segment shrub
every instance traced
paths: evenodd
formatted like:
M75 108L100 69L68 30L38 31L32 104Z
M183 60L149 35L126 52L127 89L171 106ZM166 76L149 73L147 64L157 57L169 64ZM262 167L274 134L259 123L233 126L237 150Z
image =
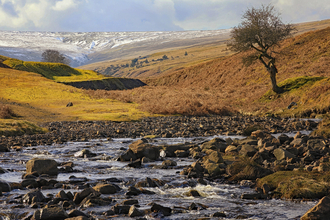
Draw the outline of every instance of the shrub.
M0 119L9 119L16 116L16 115L10 107L5 105L0 105Z

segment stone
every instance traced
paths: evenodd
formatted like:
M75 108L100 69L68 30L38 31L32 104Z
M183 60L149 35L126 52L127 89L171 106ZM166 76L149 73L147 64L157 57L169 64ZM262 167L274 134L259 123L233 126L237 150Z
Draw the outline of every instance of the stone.
M223 218L227 217L225 213L223 212L217 212L213 214L212 213L211 217L216 218L222 217Z
M117 187L111 184L99 184L94 187L92 188L96 191L102 194L115 194L117 191Z
M330 215L330 197L326 196L319 201L317 205L316 205L305 213L301 218L301 220L312 220L316 219L321 220L328 220Z
M128 205L124 205L116 204L116 205L111 207L111 210L113 210L115 214L129 214L130 208L132 208Z
M189 152L189 149L194 148L199 146L192 144L188 143L184 143L182 144L166 145L164 145L160 146L163 152L166 156L167 157L176 157L177 155L175 153L176 151L181 150L188 152Z
M185 194L186 196L197 197L201 197L200 193L196 190L192 190L194 189L191 190Z
M31 204L33 202L41 202L45 201L46 198L45 197L41 191L37 189L35 190L33 190L24 195L22 199L23 203L26 203Z
M246 144L250 145L254 145L254 146L258 144L258 139L256 137L250 136L248 137L243 139L237 140L234 141L238 144L236 145L244 145Z
M86 217L90 217L83 212L79 210L75 209L72 210L68 213L69 217L73 218L71 217L77 217L81 216Z
M129 163L128 166L128 167L137 168L141 168L142 167L142 163L140 158L134 161ZM144 158L146 158L145 156Z
M69 200L69 199L67 195L64 190L62 190L58 192L55 197L58 198L65 200Z
M56 175L58 174L57 162L55 160L49 159L45 159L33 158L26 163L26 173L32 173L36 171L39 175L40 174Z
M266 195L259 193L254 193L250 194L246 193L241 195L241 199L253 200L262 199L267 199L267 195Z
M257 152L257 148L256 150L255 146L247 144L245 144L245 146L244 144L239 152L240 155L244 156L253 157L256 152Z
M76 216L78 217L67 218L64 220L89 220L89 218L84 216Z
M288 159L293 158L296 156L294 155L288 151L280 148L278 148L274 150L273 153L277 160L284 160Z
M215 138L211 140L202 144L200 147L202 150L207 150L209 149L214 150L218 150L222 152L225 152L225 150L227 146L227 145L226 141L221 139L222 138Z
M40 210L35 211L33 215L32 220L63 220L69 218L69 216L63 208L59 207L52 207L50 208L44 208Z
M280 141L280 144L284 144L286 142L291 140L289 136L285 134L280 134L282 135L278 136L278 140Z
M95 194L93 195L98 196L100 195L100 193L96 191L92 188L87 188L82 191L77 193L76 193L73 200L75 204L80 204L85 198L91 194Z
M223 163L224 161L222 157L220 152L215 150L208 150L206 153L207 155L203 157L203 160L207 160L208 159L216 163Z
M95 157L96 155L96 154L91 152L91 151L87 149L84 149L80 151L75 153L74 156L77 157L82 158L86 158Z
M203 166L205 170L206 170L209 175L213 177L218 176L224 173L225 173L225 169L221 170L220 164L214 162L208 159L207 160L203 162Z
M176 162L172 160L166 160L162 162L162 165L169 166L177 166L177 162Z
M144 157L146 157L152 160L155 160L159 158L160 154L160 150L158 146L154 146L145 142L145 140L138 140L129 145L129 150L131 150L134 154L137 160L138 158L142 159Z
M238 154L238 151L237 146L231 145L227 146L227 147L225 151L225 154L228 155L234 155Z
M0 179L0 188L2 192L10 192L11 191L11 187L9 183L5 181Z
M173 153L177 156L175 157L182 157L180 158L184 157L188 157L189 155L189 151L181 150L177 150Z
M165 216L170 216L172 211L172 209L168 207L165 207L161 205L154 203L152 203L151 212L160 212Z
M137 209L135 205L132 205L129 210L128 215L128 216L132 218L135 217L143 216L144 214L145 213Z

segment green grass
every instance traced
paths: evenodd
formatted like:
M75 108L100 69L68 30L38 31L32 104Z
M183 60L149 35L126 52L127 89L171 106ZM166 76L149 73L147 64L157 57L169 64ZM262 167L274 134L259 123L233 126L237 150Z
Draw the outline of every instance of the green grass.
M47 130L38 126L37 126L34 124L26 121L9 119L0 119L0 136L17 136L27 134L29 135L34 134L38 134L45 133L48 131Z
M78 81L95 80L99 80L108 78L91 70L82 70L76 69L64 64L58 63L37 62L33 62L23 61L16 59L9 58L5 60L4 59L3 63L12 68L18 70L36 73L41 75L49 79L51 79L57 82L71 82Z

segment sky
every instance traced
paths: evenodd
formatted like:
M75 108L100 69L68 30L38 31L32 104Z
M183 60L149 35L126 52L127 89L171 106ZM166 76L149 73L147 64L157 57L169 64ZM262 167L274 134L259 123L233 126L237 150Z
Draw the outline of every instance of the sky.
M321 20L330 19L330 7L329 0L215 0L0 0L0 30L5 31L18 31L89 32L156 31L210 30L227 29L238 25L241 21L242 14L249 8L253 7L258 8L262 5L272 4L281 15L283 23L296 23Z

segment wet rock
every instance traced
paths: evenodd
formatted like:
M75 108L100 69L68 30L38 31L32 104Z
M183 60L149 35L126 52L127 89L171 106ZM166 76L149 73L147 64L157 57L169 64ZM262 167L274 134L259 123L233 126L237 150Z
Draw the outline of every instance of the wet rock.
M207 159L207 160L203 162L203 166L204 168L211 177L215 177L221 175L221 174L225 173L225 166L224 164L216 163L211 160Z
M321 199L317 205L316 205L304 214L301 218L301 220L312 220L316 219L321 220L325 220L329 219L330 213L330 197L326 196Z
M157 187L165 185L165 183L157 179L152 179L148 177L143 181L141 181L136 184L135 187Z
M136 196L141 194L142 193L141 190L140 190L135 187L131 186L127 189L129 190L125 193L127 196Z
M141 159L138 159L128 164L128 167L137 168L141 168L142 166L142 164ZM144 158L146 158L145 156Z
M225 213L223 212L217 212L211 215L211 217L215 218L219 218L219 217L223 218L227 217Z
M55 197L58 198L62 199L63 200L69 200L69 198L67 194L66 194L64 190L62 190L56 194Z
M0 188L2 192L10 192L11 191L11 187L9 183L5 181L0 179Z
M139 203L138 200L132 199L128 200L124 200L123 202L120 203L123 205L137 205Z
M187 208L190 210L205 210L207 207L206 206L199 203L193 203L195 202L191 203L189 207Z
M35 211L33 215L32 220L63 220L69 217L65 210L63 208L59 207L52 207L50 208L44 208L40 210Z
M135 205L132 205L129 210L128 215L128 216L132 218L135 217L143 216L144 214L145 213L141 211L136 208Z
M263 194L259 193L254 193L250 194L246 193L241 195L241 199L254 200L263 199L267 199L267 196Z
M225 150L227 147L227 142L224 140L220 138L215 138L207 142L202 144L200 147L201 149L205 151L205 150L209 150L209 149L217 151L225 152Z
M169 166L177 166L177 163L175 161L171 160L166 160L162 162L162 165Z
M165 152L166 157L176 157L176 153L174 152L181 150L185 151L185 152L189 151L190 148L193 148L197 146L197 145L192 144L188 143L184 143L184 144L165 145L160 146L163 151Z
M98 196L100 195L91 194L84 198L83 200L80 204L80 207L86 208L90 207L103 206L107 206L111 204L112 203L112 199L110 198L102 198Z
M284 144L285 142L289 142L291 140L292 141L290 137L285 134L280 134L282 135L278 136L278 140L280 141L280 144Z
M30 204L36 202L44 202L46 198L45 197L41 191L37 189L38 190L33 190L24 195L22 199L23 203L27 203Z
M156 203L152 203L151 206L152 204L151 208L151 212L159 212L163 214L165 216L170 216L172 211L172 209L168 207L165 207Z
M252 145L254 146L258 144L258 139L256 137L250 136L248 137L243 139L237 140L235 140L235 143L238 145L243 145L247 144L248 145Z
M75 209L73 210L72 210L68 213L69 217L72 217L70 218L75 217L81 216L86 217L90 217L88 215L81 211L76 209Z
M58 173L57 163L55 160L49 159L43 159L36 158L29 160L26 164L26 172L28 173L32 173L36 171L38 174L42 174L57 175Z
M190 190L189 192L185 193L186 196L199 197L201 197L200 193L196 190Z
M76 203L74 204L80 204L82 201L84 199L91 194L95 194L93 195L98 196L100 195L100 193L96 191L92 188L87 188L82 191L75 194L73 201Z
M129 214L130 208L132 208L128 205L124 205L116 204L116 205L111 207L111 210L113 210L115 214Z
M96 155L96 154L91 152L91 151L87 149L84 149L80 151L75 153L74 155L75 157L84 158L88 158L95 157Z
M115 194L117 191L117 187L111 184L98 184L100 185L96 185L96 186L92 188L96 191L102 194Z
M21 186L23 187L36 188L38 187L38 183L37 183L36 179L25 179L21 182Z
M188 157L189 155L189 151L181 150L176 150L174 153L176 157L185 158L183 157Z
M64 220L89 220L89 218L84 216L79 216L77 217L67 218Z

